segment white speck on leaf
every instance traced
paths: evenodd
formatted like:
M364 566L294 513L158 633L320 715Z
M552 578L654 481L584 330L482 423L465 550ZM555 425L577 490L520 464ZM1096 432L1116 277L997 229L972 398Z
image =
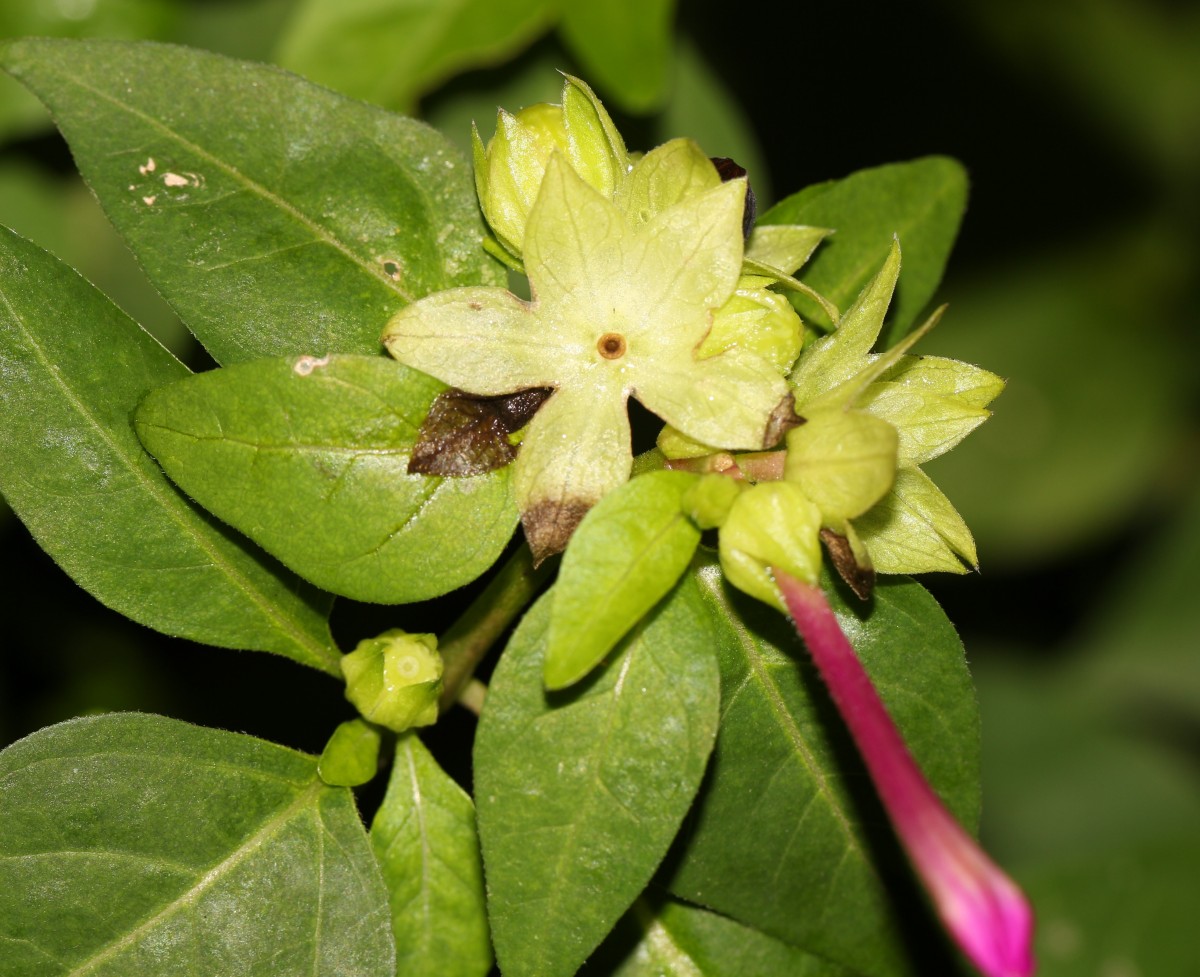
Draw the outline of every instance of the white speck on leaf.
M144 164L139 166L139 172L144 176L153 172L156 168L156 163L153 157L148 157L147 162Z
M329 362L329 356L317 358L310 355L304 355L299 358L293 366L293 370L297 375L304 376L308 376L316 369L327 366Z
M143 202L148 206L153 205L156 199L157 199L155 195L149 195L142 198Z
M189 184L187 177L171 172L163 174L162 180L165 186L174 187L188 186Z

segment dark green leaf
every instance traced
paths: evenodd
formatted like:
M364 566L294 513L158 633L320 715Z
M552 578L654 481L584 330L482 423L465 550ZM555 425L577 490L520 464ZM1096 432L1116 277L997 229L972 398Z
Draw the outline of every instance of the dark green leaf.
M555 4L547 0L410 0L304 0L279 45L278 63L347 94L398 110L411 111L420 95L463 69L502 62L526 45L549 26Z
M698 480L685 472L653 472L634 479L605 497L585 515L564 553L551 613L545 663L546 687L560 689L584 677L675 584L688 565L700 539L700 532L683 513L682 497Z
M130 422L135 405L150 389L187 376L187 369L64 264L8 231L0 237L0 489L41 545L83 587L111 608L159 631L214 645L276 652L339 676L339 655L328 634L328 597L313 592L243 541L236 540L191 505L172 486L140 445Z
M359 600L392 603L416 601L443 594L479 576L495 561L516 527L517 513L510 497L508 468L469 478L444 478L407 474L409 456L423 418L443 384L383 357L336 356L262 360L212 371L151 393L136 413L138 434L170 476L192 497L321 588Z
M618 965L605 971L615 977L853 977L849 972L723 916L689 905L672 901L652 901L643 895L634 905L625 922L614 934L613 950L619 938L624 937L631 943ZM589 965L581 977L597 977L602 971Z
M803 270L802 280L845 310L883 263L895 236L899 237L903 255L902 273L882 345L889 346L908 331L935 293L960 224L967 197L967 177L960 163L945 157L926 158L859 171L844 178L811 186L781 201L758 219L761 224L806 224L835 230ZM818 306L803 296L795 297L801 313L818 322L829 324Z
M1087 861L1061 862L1021 874L1020 879L1038 910L1036 951L1041 973L1051 977L1193 977L1196 971L1196 921L1200 913L1200 851L1194 823L1181 833L1161 835L1152 843L1134 847L1107 846Z
M371 826L371 841L389 891L397 953L397 977L483 977L491 968L492 954L488 933L483 877L472 800L447 776L412 732L399 738L388 792Z
M0 753L0 971L7 977L43 977L67 973L92 977L164 977L186 973L218 977L385 977L393 972L394 949L388 923L386 893L350 792L321 784L312 758L244 735L208 730L153 715L116 714L72 721L37 732Z
M714 566L699 575L705 595L724 617L737 640L722 643L722 723L712 767L670 887L678 894L866 975L890 975L908 973L904 944L877 857L894 846L869 781L798 638L783 616L726 588ZM915 582L890 580L879 585L868 611L846 604L836 592L830 595L832 605L926 776L959 819L970 829L978 819L978 713L960 641L934 600Z
M468 164L445 140L426 126L350 100L274 68L166 45L92 41L23 40L0 48L0 63L48 103L84 175L154 283L219 362L290 353L378 353L380 332L395 310L428 292L456 285L500 282L499 267L480 250L481 233Z
M543 658L551 604L545 597L524 618L493 675L476 742L474 763L480 831L489 886L489 910L497 955L506 977L565 977L575 972L645 885L674 836L700 782L715 731L719 696L713 621L690 578L686 578L624 643L622 650L583 687L548 695L542 685Z
M559 30L564 41L580 61L585 78L625 111L644 114L661 107L667 96L671 67L675 0L608 0L602 3L563 3Z

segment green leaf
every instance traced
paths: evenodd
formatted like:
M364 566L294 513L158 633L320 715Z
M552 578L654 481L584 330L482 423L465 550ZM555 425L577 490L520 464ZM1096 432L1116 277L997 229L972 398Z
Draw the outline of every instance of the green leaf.
M247 736L204 729L152 715L116 714L75 720L43 730L0 753L0 957L5 977L35 977L66 973L99 977L178 975L380 977L393 971L394 949L387 921L387 896L350 791L321 784L312 758Z
M514 530L517 514L510 497L507 468L471 478L443 478L407 474L409 456L426 412L443 385L388 359L360 356L260 360L213 371L155 391L144 400L136 415L137 432L170 476L192 497L321 588L359 600L396 604L441 595L476 578L495 561Z
M371 827L371 842L388 888L397 950L397 977L484 977L491 967L492 955L488 932L482 869L472 801L441 769L414 733L399 738L388 791Z
M688 565L700 539L700 532L683 513L683 496L697 481L695 476L680 472L656 472L634 479L606 496L588 512L572 537L563 558L550 617L545 664L546 688L561 689L586 675L675 584Z
M878 855L896 847L866 775L801 644L785 617L724 587L715 566L700 571L701 590L726 621L736 640L721 643L722 723L711 767L670 885L671 892L871 977L910 973L896 908L888 896L894 877L877 866ZM830 602L925 774L956 816L970 829L979 819L979 737L977 709L959 638L933 599L915 582L889 580L878 585L868 610L846 604L835 590Z
M69 268L31 244L5 231L0 241L0 490L37 540L77 583L106 605L139 622L166 633L224 647L271 651L340 676L338 653L328 632L328 597L312 591L244 541L236 540L182 497L143 450L132 428L131 415L139 400L152 388L188 376L188 370Z
M784 199L759 218L759 224L802 224L831 228L835 230L804 269L803 281L843 309L857 296L886 258L894 236L898 236L904 254L903 269L883 346L890 346L907 332L935 293L960 224L967 198L967 177L960 163L945 157L926 158L859 171L844 178L815 185ZM801 295L794 298L803 316L830 326L820 307Z
M278 63L346 94L402 111L413 111L418 97L464 69L505 62L549 27L555 5L549 0L357 0L305 0L299 6L278 48Z
M543 656L552 603L545 597L528 613L512 639L492 679L476 741L474 763L479 824L489 887L489 911L497 956L507 977L564 977L574 973L644 887L675 834L699 784L715 733L719 695L714 645L720 638L692 580L686 578L626 641L621 651L582 688L547 695L542 686Z
M500 281L500 270L481 250L481 230L467 163L444 139L423 125L350 100L274 68L166 45L94 41L22 40L0 47L0 63L49 105L84 176L156 285L218 362L290 353L378 353L380 332L391 314L417 297L449 286Z
M853 977L849 972L723 916L689 905L673 901L655 900L656 905L644 896L634 904L625 924L613 935L631 937L632 945L617 966L605 972L615 977ZM601 971L588 966L581 977L597 977Z
M1089 860L1049 865L1021 874L1021 879L1038 911L1036 953L1042 973L1056 977L1093 977L1097 975L1152 975L1156 977L1192 977L1196 970L1196 920L1200 910L1200 890L1195 883L1200 874L1200 851L1194 823L1177 834L1160 834L1152 843L1135 846L1107 846Z
M565 3L561 8L560 36L582 64L584 76L625 110L637 114L645 114L661 107L667 96L671 64L675 0L608 0L603 3Z

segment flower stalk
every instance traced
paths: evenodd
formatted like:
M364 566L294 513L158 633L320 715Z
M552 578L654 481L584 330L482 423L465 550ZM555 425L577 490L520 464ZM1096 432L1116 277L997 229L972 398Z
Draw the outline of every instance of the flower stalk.
M857 746L895 830L916 871L930 895L943 924L966 955L988 977L1026 977L1035 969L1031 949L1033 914L1024 895L953 818L923 776L817 584L803 582L776 568L771 568L790 615Z

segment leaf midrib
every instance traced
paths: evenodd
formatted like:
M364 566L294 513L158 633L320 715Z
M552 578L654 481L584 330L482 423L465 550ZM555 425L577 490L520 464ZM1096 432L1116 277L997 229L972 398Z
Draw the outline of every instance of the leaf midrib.
M199 877L195 884L127 934L103 947L69 971L65 977L82 977L136 944L146 935L177 912L189 906L249 856L259 849L292 820L294 814L303 807L324 788L321 782L313 781L285 807L263 822L258 831L243 842L232 854Z
M308 650L319 668L336 676L341 676L337 653L317 643L279 612L278 608L247 579L236 567L229 563L211 542L187 524L181 509L191 514L182 500L151 479L79 397L53 364L0 283L0 297L13 321L21 331L44 372L60 390L67 401L94 430L101 440L167 516L178 526L185 537L193 541L229 579L239 585L242 591L278 629L299 647Z
M327 244L408 303L412 302L417 298L383 270L360 256L341 240L294 205L265 186L241 172L238 168L205 149L160 120L80 79L69 75L61 75L64 80L124 111L176 142L185 149L212 164L246 189L286 214L312 234L315 240Z
M805 743L802 735L791 716L777 688L770 678L754 643L719 589L720 583L714 585L707 574L697 574L697 580L720 608L736 636L756 681L776 719L776 723L793 747L793 754L801 761L817 790L818 795L823 798L846 840L846 846L865 861L860 845L849 820L839 804L822 770Z

